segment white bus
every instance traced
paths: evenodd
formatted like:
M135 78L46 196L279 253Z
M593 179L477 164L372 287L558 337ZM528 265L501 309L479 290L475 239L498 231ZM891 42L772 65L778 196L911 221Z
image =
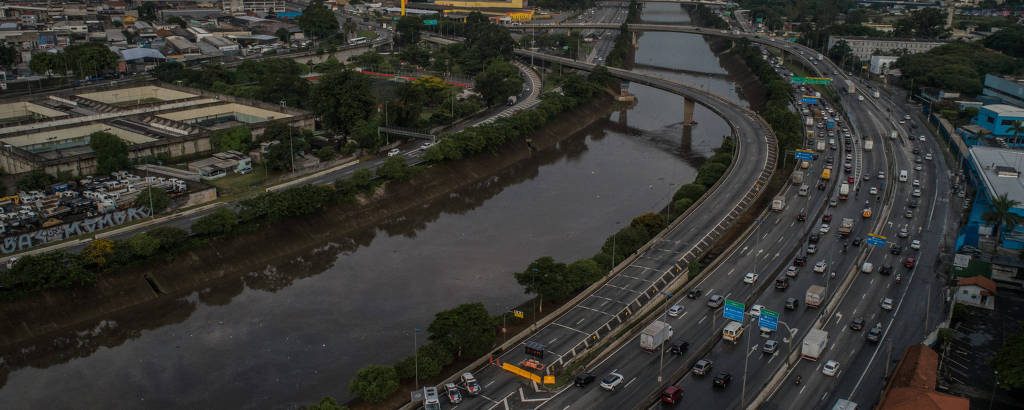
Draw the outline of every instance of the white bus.
M351 39L348 44L354 45L366 43L368 42L368 39L364 37L358 37Z

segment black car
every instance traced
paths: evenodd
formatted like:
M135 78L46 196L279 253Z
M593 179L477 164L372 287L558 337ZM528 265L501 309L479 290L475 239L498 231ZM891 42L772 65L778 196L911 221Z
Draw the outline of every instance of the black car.
M879 323L874 327L867 333L865 335L866 340L876 343L880 341L882 330L881 324Z
M807 260L806 256L802 255L801 255L794 257L794 261L793 264L797 266L801 266L805 265Z
M595 375L588 373L582 373L575 378L574 385L580 387L584 387L595 379Z
M903 249L903 247L899 245L893 245L890 249L890 253L894 255L898 255L902 253Z
M698 288L693 288L688 292L687 297L691 299L695 299L699 297L702 293L702 290Z
M789 286L789 278L787 277L781 277L783 278L776 279L774 285L775 288L780 290L784 290L788 288Z
M812 233L809 237L808 239L809 243L818 243L820 239L820 235L817 233Z
M731 382L732 378L732 374L723 371L713 378L713 387L718 387L725 388Z
M910 199L908 202L907 206L910 208L914 208L918 207L919 203L920 202L916 199Z
M788 310L795 310L798 308L799 300L791 297L786 299L784 307Z
M865 322L863 318L855 318L850 324L850 329L855 331L859 331L863 329L864 325Z
M861 239L859 238L854 238L851 243L854 246L859 246L861 242Z
M805 212L798 213L797 220L802 222L806 221L806 218L807 216Z
M670 349L669 348L671 354L683 355L688 350L689 344L688 342L680 339L671 344Z
M891 265L884 265L880 267L879 272L882 275L890 275L893 271L893 266Z

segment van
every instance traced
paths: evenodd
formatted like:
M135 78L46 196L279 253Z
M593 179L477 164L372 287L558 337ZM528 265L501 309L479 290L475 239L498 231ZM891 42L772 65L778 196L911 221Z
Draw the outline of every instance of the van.
M662 402L671 404L675 404L681 399L683 391L682 389L676 386L668 386L663 392L661 398Z
M825 180L829 180L831 176L831 169L826 168L826 169L823 170L821 175L821 179Z
M901 170L899 174L899 181L902 182L906 182L908 179L908 171L906 170Z
M441 407L437 390L435 387L424 387L423 390L424 399L423 402L424 409L429 410L440 410Z
M741 337L744 330L744 328L740 322L731 321L723 328L723 338L736 344L738 338Z
M798 192L799 196L808 196L809 192L809 186L806 184L802 184L804 185L801 185Z
M860 270L864 273L871 273L873 270L873 264L869 262L864 262Z

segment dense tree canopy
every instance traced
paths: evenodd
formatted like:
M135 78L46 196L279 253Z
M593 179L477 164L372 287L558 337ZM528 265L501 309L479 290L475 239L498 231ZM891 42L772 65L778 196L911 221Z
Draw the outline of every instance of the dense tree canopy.
M324 126L337 132L347 133L356 125L357 121L367 119L376 108L376 102L371 91L371 81L363 75L350 70L344 69L332 71L321 77L310 93L310 103L313 110L321 116Z
M913 12L909 16L899 19L895 25L895 32L896 36L923 38L936 38L944 36L948 33L944 27L946 19L946 10L938 8L923 8Z
M90 134L90 146L96 154L97 160L97 168L96 170L98 174L108 174L112 172L126 169L130 167L131 163L128 156L128 149L127 144L116 135L102 131L98 131Z
M303 12L297 19L298 25L302 31L316 38L324 38L338 32L340 26L338 20L331 10L326 7L321 0L313 0L303 11Z
M983 40L983 44L987 47L1017 58L1024 58L1024 26L1012 26L1014 27L1004 28L990 35Z
M437 313L434 319L427 329L430 334L428 339L442 347L457 357L479 357L488 351L493 345L495 337L495 321L481 303L467 303L454 308Z
M13 46L0 45L0 68L11 68L17 62L18 58L18 53L17 49Z
M493 59L487 66L475 79L475 89L482 95L489 105L494 105L504 103L508 97L517 94L521 91L523 79L519 75L518 69L513 65L503 60Z
M973 95L980 93L983 87L984 74L1011 74L1024 67L1022 60L987 50L981 44L956 41L933 49L925 53L905 55L896 62L896 67L902 71L904 84L909 86L912 81L914 87L938 87L945 90L961 92Z
M78 78L97 77L116 68L120 57L105 45L98 43L88 42L74 44L57 53L42 52L34 54L29 64L32 71L41 74L50 71L57 73L64 74L70 71Z

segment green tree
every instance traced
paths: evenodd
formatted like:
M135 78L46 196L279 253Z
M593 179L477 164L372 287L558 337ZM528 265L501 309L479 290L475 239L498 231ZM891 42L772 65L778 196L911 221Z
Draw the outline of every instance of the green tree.
M114 241L103 239L96 239L88 243L80 253L86 265L94 266L102 269L107 263L109 255L114 252Z
M327 146L328 147L323 147L316 151L316 157L322 161L328 161L332 159L336 156L336 152L333 147Z
M1004 28L984 38L982 41L985 47L992 49L1017 58L1024 58L1024 27L1017 25Z
M167 25L168 24L174 24L178 25L181 29L187 28L188 24L185 20L180 17L176 16L172 16L166 20Z
M274 35L278 38L283 42L288 42L290 38L291 35L288 29L282 27L277 30Z
M509 96L516 95L521 91L523 79L518 75L518 69L510 63L496 59L491 61L481 73L476 76L475 81L475 88L483 97L489 105L497 105L505 102Z
M146 258L154 255L161 245L158 239L149 235L146 233L139 233L126 240L126 244L136 258Z
M423 28L423 22L419 17L412 15L407 15L399 18L399 19L396 25L396 43L400 46L405 46L418 43L420 39L420 32Z
M85 260L80 254L73 254L62 251L53 251L23 256L11 269L0 271L0 283L4 284L11 289L26 292L35 292L47 289L80 287L93 284L97 279L94 273L85 268Z
M144 207L152 210L155 215L161 213L171 204L171 198L164 189L152 187L148 187L140 191L133 204L136 207Z
M913 36L919 38L937 38L946 34L946 31L944 27L946 18L946 10L939 8L923 8L913 12L909 16L899 19L895 25L895 33L899 36Z
M59 64L59 59L55 53L46 52L34 53L29 62L29 67L31 71L37 74L45 74L49 75L55 72L64 72L62 64Z
M347 41L352 38L352 35L357 32L358 28L357 24L353 21L347 21L341 25L341 29L343 33L344 39Z
M322 398L316 404L305 406L300 407L300 409L305 410L348 410L348 406L343 406L339 404L336 399L330 396L326 396Z
M211 237L223 235L230 233L238 223L238 215L233 211L226 207L220 207L209 214L199 218L191 226L191 231L194 235Z
M97 166L96 170L97 174L108 174L112 172L127 169L132 165L128 157L128 149L127 144L116 135L102 131L98 131L90 134L90 147L96 154L97 162Z
M211 145L216 152L221 152L231 150L239 151L246 154L251 148L253 144L253 140L252 133L249 127L245 126L236 126L231 128L222 130L215 131L211 136L210 141Z
M567 266L567 276L571 281L574 286L574 291L582 289L599 280L607 273L592 259L587 258L578 260L571 263Z
M32 170L20 177L17 181L17 188L21 191L41 190L56 183L58 179L42 170Z
M443 365L434 358L420 355L418 358L415 356L409 356L395 364L394 368L399 379L403 380L407 380L415 378L418 370L418 380L423 381L441 374L443 370Z
M137 8L139 19L150 22L157 20L157 12L156 7L154 3L144 2Z
M383 163L376 171L376 175L389 180L398 181L403 181L409 178L411 174L411 169L407 164L405 158L401 156L393 156L387 158Z
M313 0L303 11L303 12L297 19L298 25L302 31L316 38L325 38L338 32L339 26L338 20L331 10L326 7L321 0Z
M160 244L160 249L165 250L171 250L175 249L188 240L188 232L180 228L169 226L161 226L152 229L146 232L149 236L158 240Z
M1000 240L1000 235L1001 231L1004 226L1011 231L1021 222L1021 216L1011 212L1014 208L1021 204L1018 201L1008 198L1006 193L992 199L991 210L982 215L982 220L994 226L993 235L997 241Z
M640 228L647 232L648 237L653 237L666 227L668 224L664 216L659 213L649 212L636 217L632 220L630 225L633 227Z
M1023 329L1018 329L1018 333L1012 335L1007 338L1002 347L993 358L988 360L988 364L998 375L998 381L1000 386L1005 390L1018 390L1024 388L1024 333Z
M1013 144L1020 144L1021 142L1019 137L1024 131L1024 121L1017 120L1012 122L1008 128L1008 131L1012 134L1013 138Z
M696 183L692 183L681 186L673 196L673 200L679 200L685 198L691 199L691 202L694 202L701 197L705 193L707 189L704 185Z
M399 389L399 379L394 368L389 366L369 365L358 371L357 375L350 383L349 389L351 394L360 398L370 403L379 403Z
M428 339L449 351L458 359L464 356L473 357L478 357L489 351L494 344L496 319L491 317L482 303L467 303L454 308L437 313L427 330L430 334Z
M98 76L106 72L116 68L119 60L119 55L111 50L105 44L90 42L84 43L77 43L65 48L62 52L58 53L58 57L63 59L63 63L73 71L76 78L84 78L92 76Z
M524 287L527 294L534 294L540 297L541 311L544 298L551 300L561 300L568 296L576 287L577 283L570 279L566 264L555 261L551 256L545 256L534 261L522 272L513 274L518 283Z
M321 77L319 82L313 87L310 96L311 106L316 113L321 116L324 126L334 131L347 134L357 122L368 118L376 107L370 80L362 75L346 69L332 71Z
M17 49L13 46L0 45L0 68L9 69L13 67L18 60L18 53Z
M703 185L708 188L714 185L727 169L727 166L720 163L708 163L701 166L698 170L698 174L695 182Z

